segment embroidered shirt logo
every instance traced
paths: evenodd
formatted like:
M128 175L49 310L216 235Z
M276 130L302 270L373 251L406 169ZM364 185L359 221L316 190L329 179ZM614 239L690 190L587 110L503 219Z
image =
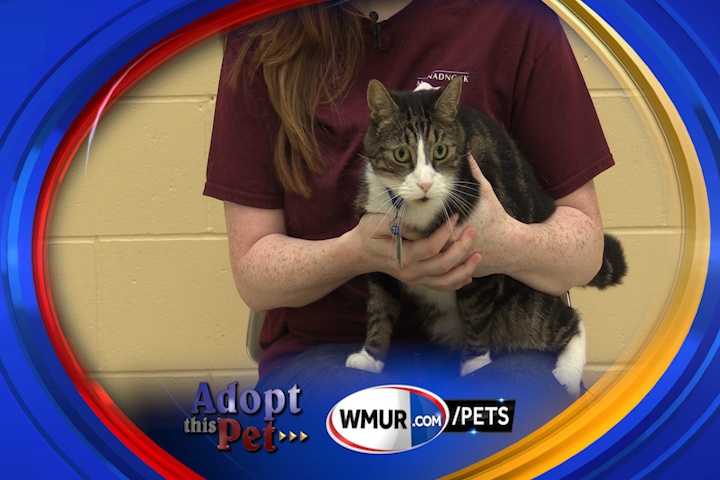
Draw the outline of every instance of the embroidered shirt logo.
M419 89L436 88L432 83L443 82L448 82L454 78L460 76L463 78L463 83L469 83L469 72L442 70L433 70L431 73L424 77L418 77L416 87L421 87Z

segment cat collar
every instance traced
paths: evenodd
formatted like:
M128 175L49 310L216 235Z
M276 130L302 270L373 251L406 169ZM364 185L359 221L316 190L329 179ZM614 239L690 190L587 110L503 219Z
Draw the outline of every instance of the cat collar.
M403 199L399 195L395 195L392 190L386 187L386 191L395 209L395 218L390 228L391 233L396 237L400 237L400 227L399 216L400 210L403 205Z

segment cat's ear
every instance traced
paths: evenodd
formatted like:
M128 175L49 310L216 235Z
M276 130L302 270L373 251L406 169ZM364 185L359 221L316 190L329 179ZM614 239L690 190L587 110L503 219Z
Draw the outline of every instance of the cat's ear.
M435 114L439 119L446 121L450 121L454 120L458 112L458 107L462 90L462 86L463 78L460 76L455 76L443 90L436 101L434 106Z
M380 81L373 79L368 83L367 100L372 120L377 123L389 120L395 116L399 109L392 96Z

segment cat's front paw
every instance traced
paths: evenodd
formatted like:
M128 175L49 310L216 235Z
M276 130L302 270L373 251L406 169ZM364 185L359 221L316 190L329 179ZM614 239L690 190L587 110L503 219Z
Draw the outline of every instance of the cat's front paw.
M360 351L349 355L346 360L346 367L357 369L373 373L379 373L383 371L384 367L384 362L377 360L364 349Z
M571 366L562 366L558 365L552 372L557 381L564 387L569 394L575 398L579 397L581 388L582 374L582 370Z
M461 370L460 372L461 376L465 376L491 363L490 353L486 353L469 359L465 361L461 364Z

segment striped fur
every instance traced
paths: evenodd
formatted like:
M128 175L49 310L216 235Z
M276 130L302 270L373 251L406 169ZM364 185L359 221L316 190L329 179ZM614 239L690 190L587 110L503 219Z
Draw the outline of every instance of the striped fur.
M403 221L427 235L431 233L457 212L461 222L470 215L478 202L480 191L467 163L467 154L471 152L504 208L513 217L525 223L544 222L555 210L554 200L542 190L531 168L505 129L483 113L459 105L461 82L453 80L443 91L427 90L415 92L389 92L377 82L369 84L368 97L372 120L364 142L363 156L368 162L365 186L357 201L361 211L382 211L392 207L382 193L385 188L404 198ZM530 350L560 353L574 339L584 339L578 313L560 298L537 291L505 275L493 275L477 279L454 293L435 295L403 284L388 275L372 273L369 278L368 326L365 350L378 360L385 360L393 328L410 303L422 328L429 338L461 350L467 360L491 353ZM618 284L627 271L620 243L614 238L606 235L603 266L590 285L600 288ZM406 179L416 172L420 161L431 162L441 191L438 197L420 203L415 192L406 193ZM433 149L438 143L444 144L449 152L442 162L433 160ZM404 145L413 154L412 161L398 162L394 152ZM420 226L413 219L430 218ZM413 212L423 210L426 214L421 216ZM454 300L456 309L448 307ZM452 329L463 329L453 334Z

